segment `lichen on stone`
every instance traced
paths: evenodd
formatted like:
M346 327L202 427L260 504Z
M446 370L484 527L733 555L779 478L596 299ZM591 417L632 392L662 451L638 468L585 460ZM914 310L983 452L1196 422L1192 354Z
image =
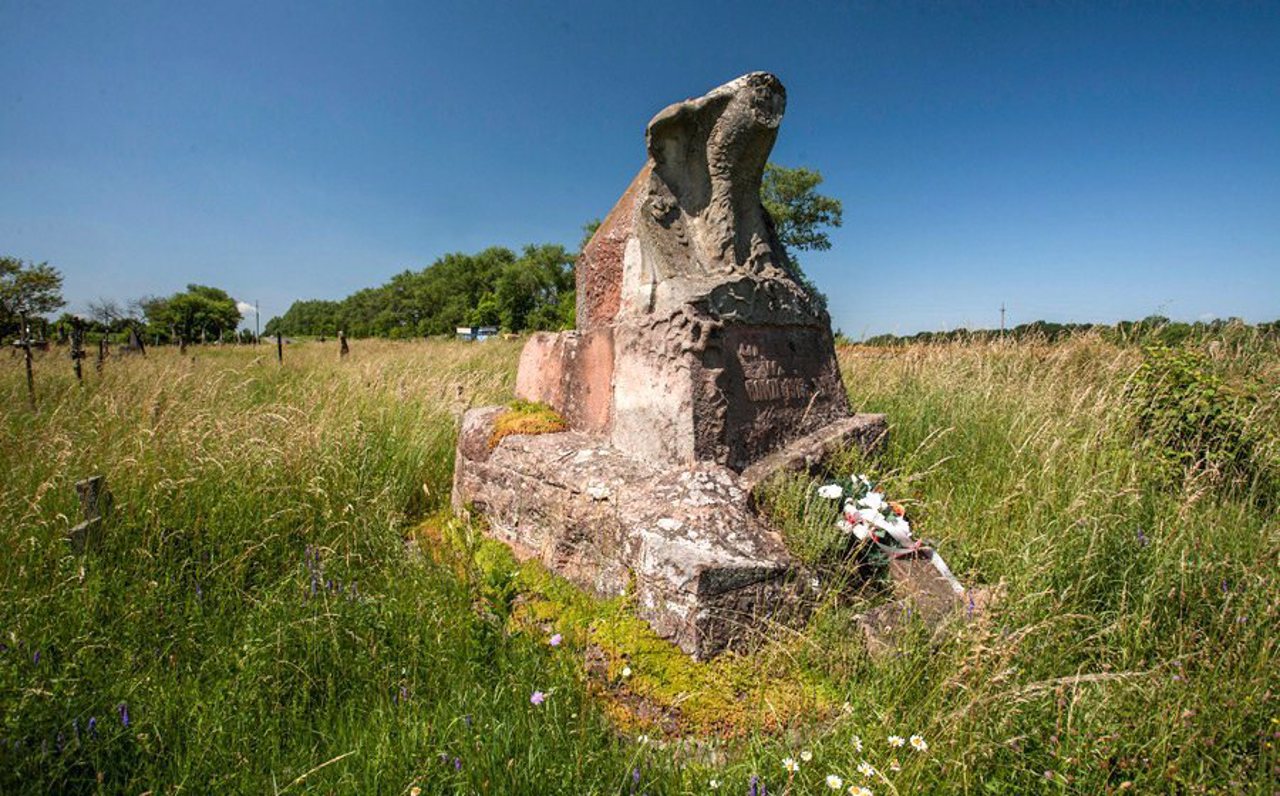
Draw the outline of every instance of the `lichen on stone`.
M545 403L524 401L518 399L511 404L509 409L496 418L489 440L490 449L495 448L503 438L513 435L530 435L562 432L568 430L568 425L562 416Z

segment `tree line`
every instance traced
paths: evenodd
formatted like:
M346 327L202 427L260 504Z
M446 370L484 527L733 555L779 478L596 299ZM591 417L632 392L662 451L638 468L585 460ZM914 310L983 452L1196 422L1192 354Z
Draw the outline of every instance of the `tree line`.
M378 336L398 339L452 333L458 326L492 326L511 331L571 329L574 322L575 298L573 265L576 256L560 244L527 245L519 255L506 247L491 247L474 254L450 253L420 271L404 270L379 287L363 289L339 301L311 300L294 302L283 315L270 319L263 330L268 334L333 336L340 330L352 337Z
M1124 320L1112 324L1076 323L1058 323L1041 320L1020 324L1006 330L961 328L947 331L925 331L910 335L880 334L857 342L839 334L838 342L849 345L897 346L921 343L977 342L1001 340L1056 342L1078 334L1097 333L1104 339L1117 344L1159 345L1175 347L1189 341L1204 339L1232 339L1236 337L1255 335L1280 340L1280 320L1251 324L1236 318L1191 322L1175 321L1160 315L1152 315L1136 321Z

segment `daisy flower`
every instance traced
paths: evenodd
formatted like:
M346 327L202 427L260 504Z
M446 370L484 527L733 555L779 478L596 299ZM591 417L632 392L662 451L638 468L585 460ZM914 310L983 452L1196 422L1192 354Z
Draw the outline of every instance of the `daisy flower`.
M801 760L805 762L810 762L813 757L813 753L808 750L803 750L800 754Z
M868 788L857 785L851 785L847 792L852 796L874 796L873 792Z
M905 740L901 736L895 735L888 736L888 744L892 747L899 748L904 746Z
M625 679L632 676L632 669L628 666L624 666L621 672L621 677Z
M910 737L909 742L914 749L919 752L923 752L928 750L928 744L923 738L923 737L917 734Z
M799 764L792 758L788 757L783 759L782 764L783 768L789 773L796 773L799 769Z
M858 752L863 752L863 743L858 735L852 737L851 745Z
M826 778L826 784L829 789L834 790L840 790L843 786L843 780L838 776L834 774L829 774Z
M877 772L874 766L872 766L868 761L861 761L857 768L858 772L865 778L871 778L876 776Z

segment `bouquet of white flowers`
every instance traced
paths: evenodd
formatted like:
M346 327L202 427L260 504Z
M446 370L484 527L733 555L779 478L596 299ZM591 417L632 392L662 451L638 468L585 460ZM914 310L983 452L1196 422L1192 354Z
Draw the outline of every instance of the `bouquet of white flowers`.
M820 486L817 491L820 498L842 501L842 515L836 525L843 533L850 533L859 540L871 543L888 558L920 557L927 558L957 593L964 594L963 588L933 547L913 537L903 504L888 499L867 476L860 474Z

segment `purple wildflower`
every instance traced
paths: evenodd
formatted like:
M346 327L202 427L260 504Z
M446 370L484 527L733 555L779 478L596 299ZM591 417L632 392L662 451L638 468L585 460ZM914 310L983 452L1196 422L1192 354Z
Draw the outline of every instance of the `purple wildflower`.
M975 604L973 595L971 589L968 593L968 597L967 614L969 618L973 617L975 609Z
M535 690L530 697L530 702L534 705L540 705L546 700L546 696L543 692Z
M758 776L754 775L750 778L748 796L759 796L759 788L758 786L759 780Z
M455 771L460 771L462 767L462 762L460 758L454 757L453 764Z
M641 777L641 773L639 767L634 767L632 773L632 778L633 784L639 784Z
M1147 537L1140 526L1137 530L1136 535L1137 541L1140 546L1145 547L1148 545L1149 541Z
M87 724L87 730L91 737L97 737L97 722L96 717L91 716Z
M38 648L33 655L33 664L38 665L40 660L41 652Z
M116 707L122 724L125 727L130 726L130 720L127 703L123 702Z
M472 727L473 723L472 715L466 714L463 718L465 723L468 728Z
M562 642L562 636L559 632L551 636L549 640L550 646L554 647L558 647Z
M201 598L203 593L201 585L198 581L195 585L195 592L197 599Z
M1220 585L1221 590L1224 594L1229 592L1229 586L1227 580L1223 579Z

